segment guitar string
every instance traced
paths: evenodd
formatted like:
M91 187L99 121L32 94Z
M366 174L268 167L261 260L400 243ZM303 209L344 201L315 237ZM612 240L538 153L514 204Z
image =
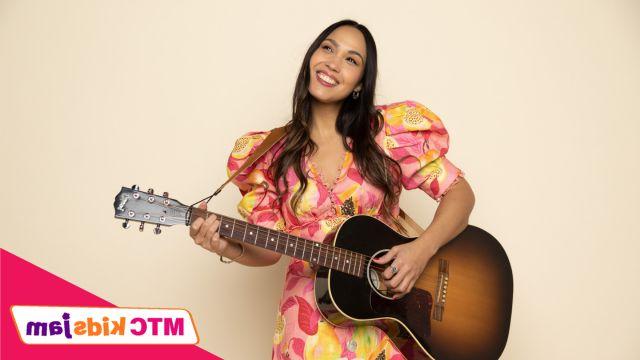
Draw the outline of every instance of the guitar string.
M364 265L370 261L372 257L367 255L342 248L321 243L295 236L293 236L296 240L299 246L302 241L303 250L303 254L308 250L311 254L314 249L320 249L317 256L318 260L322 255L325 259L325 261L337 252L338 260L340 256L347 256L351 260L355 260L356 263L362 261ZM256 232L255 240L262 240L266 246L268 243L268 235L270 231L277 231L268 228L242 221L248 229ZM234 222L237 221L233 218L213 213L209 213L217 216L220 221ZM166 219L175 220L181 223L185 221L185 217L173 216L165 216ZM279 241L282 234L287 234L287 241L289 241L290 234L278 231L278 239ZM382 271L385 269L374 263L371 268ZM160 224L157 222L153 222L145 221L145 223L149 223ZM296 244L294 254L298 252ZM267 232L261 235L260 231ZM321 261L315 261L320 265ZM349 263L349 269L353 264ZM332 264L336 257L333 257ZM277 250L277 246L273 249ZM345 262L346 258L341 262Z
M334 246L329 246L326 244L317 242L299 237L293 236L296 239L302 240L305 251L308 249L321 248L320 254L324 255L325 257L333 251L338 251L339 255L346 255L357 261L369 262L371 257L367 255L359 253L346 249ZM245 221L241 221L242 223L247 224L247 229L250 229L256 232L256 237L260 236L259 230L267 232L272 231L276 231L280 234L292 235L261 226L249 223ZM215 215L223 220L234 222L237 221L233 218L218 214L210 213ZM269 236L265 233L264 238L260 238L260 240L264 240L266 245ZM376 269L381 270L383 269L373 266L371 266ZM315 244L320 244L319 246L315 246Z
M309 253L316 249L321 249L318 253L318 259L321 255L328 259L330 253L337 251L339 256L345 255L356 261L368 261L369 257L368 256L335 246L327 247L326 244L320 243L294 236L294 239L299 239L298 243L302 242L304 249L303 253L309 250ZM263 240L265 245L268 243L268 234L261 234L260 231L266 232L273 231L267 228L246 222L243 223L247 224L247 228L256 232L256 240ZM166 216L167 219L176 220L181 223L185 221L184 217ZM236 219L216 214L221 220L229 222ZM151 223L158 224L158 222L147 222L144 223ZM282 235L278 235L278 240L279 240ZM297 251L297 246L293 248ZM278 234L282 234L279 231ZM292 235L288 234L286 235L290 236Z
M278 234L285 234L289 237L292 236L299 242L302 242L305 249L312 248L317 248L321 250L321 251L325 251L325 255L330 253L334 249L339 252L343 252L341 254L353 256L360 256L368 259L366 255L354 252L347 249L342 248L334 246L330 246L326 244L317 242L282 232L246 222L247 228L252 230L256 232L256 237L260 236L260 240L268 240L268 233L272 231L277 231ZM266 232L266 234L260 234L260 231ZM279 240L282 235L277 235ZM234 221L232 217L230 221ZM229 219L227 216L225 219ZM286 240L289 241L289 238Z
M338 252L338 255L345 255L356 261L363 261L363 263L367 263L371 258L370 256L352 251L350 250L317 242L299 237L293 236L294 238L302 241L304 249L303 253L309 249L313 250L316 249L320 249L318 256L322 255L327 259L329 254ZM247 224L247 229L250 229L256 232L254 239L259 240L265 244L268 244L268 233L274 230L246 222L243 222ZM371 267L377 270L384 270L384 268L372 265ZM228 218L235 222L235 219L223 216L223 220L229 221ZM298 252L297 248L295 247L294 253ZM260 231L267 232L261 235ZM278 235L278 240L279 240L282 235ZM280 234L287 234L285 233L277 232ZM320 265L320 260L316 262ZM320 244L317 247L316 244Z

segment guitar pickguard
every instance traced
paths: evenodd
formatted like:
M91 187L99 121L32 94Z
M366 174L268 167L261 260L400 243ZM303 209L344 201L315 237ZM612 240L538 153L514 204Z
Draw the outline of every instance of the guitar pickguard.
M403 317L405 323L415 330L415 335L425 336L424 340L426 343L426 337L430 336L431 331L430 320L430 315L433 303L432 297L430 293L418 288L414 288L411 292L402 297L393 301L389 301L378 296L372 292L370 298L370 305L374 312L378 314L392 314Z

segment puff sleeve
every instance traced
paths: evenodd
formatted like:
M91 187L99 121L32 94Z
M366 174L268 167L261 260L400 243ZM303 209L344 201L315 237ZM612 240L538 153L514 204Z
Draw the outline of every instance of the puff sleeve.
M450 187L466 175L457 167L445 157L449 147L449 135L440 118L425 106L415 101L408 100L384 106L384 113L383 148L388 155L399 163L402 171L401 180L403 187L408 190L420 188L439 203Z
M274 148L272 148L236 176L232 181L239 188L242 198L237 206L238 213L249 223L277 230L285 230L285 225L281 210L275 206L276 195L275 190L275 183L268 173L268 169L273 159ZM268 136L270 131L251 131L238 138L228 159L226 171L228 178L240 167L264 140Z

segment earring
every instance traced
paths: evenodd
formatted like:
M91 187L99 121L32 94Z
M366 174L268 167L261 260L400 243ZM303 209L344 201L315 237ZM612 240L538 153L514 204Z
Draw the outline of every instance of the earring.
M353 99L357 99L359 96L360 91L354 91L352 94Z

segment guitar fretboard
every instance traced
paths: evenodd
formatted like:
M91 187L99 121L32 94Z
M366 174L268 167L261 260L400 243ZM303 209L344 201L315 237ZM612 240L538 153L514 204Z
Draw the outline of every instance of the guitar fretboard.
M197 208L191 208L190 221L198 217L206 217L211 214L215 215L220 221L219 234L224 237L261 247L273 251L312 263L356 276L362 277L367 259L363 254L294 236L287 233L260 226Z

